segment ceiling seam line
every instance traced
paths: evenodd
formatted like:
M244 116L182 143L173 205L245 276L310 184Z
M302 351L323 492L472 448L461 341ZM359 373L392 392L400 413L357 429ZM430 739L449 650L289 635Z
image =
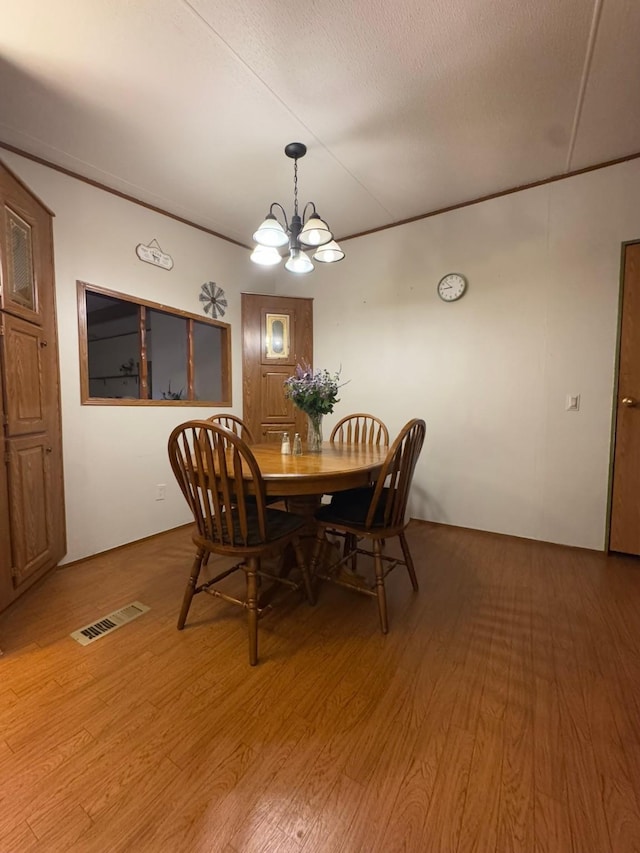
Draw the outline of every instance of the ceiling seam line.
M328 156L344 170L381 209L393 219L395 215L332 153L317 135L307 125L266 82L221 35L191 3L190 0L182 0L183 3L202 23L236 58L243 66L280 104L296 121L300 123L311 136L317 141Z
M566 172L571 171L571 165L577 138L578 129L582 115L588 79L590 74L598 31L604 0L595 0L585 59L583 67L578 95L565 167Z

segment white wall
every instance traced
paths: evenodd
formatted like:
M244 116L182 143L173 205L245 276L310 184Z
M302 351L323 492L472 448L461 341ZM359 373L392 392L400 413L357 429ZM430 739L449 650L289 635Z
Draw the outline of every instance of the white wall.
M249 263L248 251L8 152L1 150L0 157L56 214L53 223L60 364L68 551L66 563L189 521L189 513L169 467L166 446L169 433L181 421L210 414L208 408L188 407L80 406L80 392L76 279L202 315L199 293L203 282L214 281L225 290L229 308L223 320L232 326L233 406L226 411L242 413L240 291L273 292L273 275ZM174 269L170 272L140 261L134 251L139 242L147 244L154 238L174 259ZM155 502L155 486L166 483L166 501Z
M393 434L413 415L427 420L427 438L416 476L411 512L414 517L597 549L604 546L621 242L640 238L640 162L633 161L346 242L347 259L299 279L279 271L277 293L314 297L315 364L333 371L341 365L346 384L334 416L327 417L327 428L349 411L372 411L384 419ZM273 292L273 273L250 264L247 251L3 150L0 156L54 212L58 326L60 349L68 555L69 562L190 520L167 463L166 439L177 422L210 413L196 407L106 407L80 406L76 279L200 314L199 285L211 279L224 288L230 305L224 320L232 324L233 405L229 411L242 412L240 291ZM437 280L449 271L463 272L469 279L469 292L456 304L444 304L436 295ZM135 246L155 239L175 260L170 273L136 259ZM580 412L565 412L565 395L581 394ZM167 483L167 500L155 502L155 485Z
M428 433L416 475L410 512L414 517L595 549L604 548L618 307L621 242L640 238L640 162L636 160L345 242L346 260L296 280L283 270L278 273L277 292L313 296L315 366L341 371L346 384L334 415L326 418L328 428L349 411L370 411L383 418L394 435L411 416L424 417ZM458 302L446 305L436 295L437 280L452 270L468 276L468 293ZM566 394L581 394L580 411L565 412Z

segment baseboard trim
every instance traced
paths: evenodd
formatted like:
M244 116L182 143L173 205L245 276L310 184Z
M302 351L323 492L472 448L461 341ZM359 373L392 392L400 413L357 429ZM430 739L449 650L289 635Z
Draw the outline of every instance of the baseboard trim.
M55 570L61 570L102 557L108 554L128 548L150 540L156 539L179 530L194 526L192 521L184 524L162 531L125 543L113 547L69 562L58 565Z
M411 517L409 521L410 525L423 525L462 531L475 534L531 543L560 548L569 548L575 551L584 551L590 554L600 553L606 556L607 552L605 548L588 548L584 546L573 545L528 537L477 528L470 528L458 525L454 525L449 523Z

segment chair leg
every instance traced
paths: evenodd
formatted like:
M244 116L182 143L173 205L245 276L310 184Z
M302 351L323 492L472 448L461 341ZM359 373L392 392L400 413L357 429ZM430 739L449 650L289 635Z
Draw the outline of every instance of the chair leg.
M177 625L178 631L183 629L194 594L205 553L203 549L199 549L194 560L189 580L184 594L182 606Z
M320 557L325 541L325 533L323 528L319 527L316 536L316 540L313 551L309 567L309 571L312 578L316 575L320 562Z
M301 572L304 584L306 596L309 604L314 605L315 603L315 598L312 587L311 580L304 552L299 539L297 538L292 541L296 556L298 568Z
M353 534L346 534L345 538L344 557L351 553L351 571L354 575L357 570L357 550L358 538Z
M402 549L405 562L412 584L413 590L417 592L419 590L419 586L413 562L404 532L403 530L399 535L400 542Z
M257 574L258 562L256 558L250 558L247 562L246 574L247 596L248 620L249 650L249 661L251 666L255 666L258 661L258 595Z
M382 546L380 540L373 539L374 560L376 580L376 592L378 604L380 624L381 630L383 634L388 633L388 620L386 594L384 583L384 575L383 562L381 558Z

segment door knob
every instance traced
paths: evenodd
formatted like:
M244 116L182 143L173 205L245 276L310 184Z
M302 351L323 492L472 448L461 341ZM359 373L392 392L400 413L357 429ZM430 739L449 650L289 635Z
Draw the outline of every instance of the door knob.
M637 406L638 403L636 399L629 397L623 397L621 403L626 407L633 407Z

